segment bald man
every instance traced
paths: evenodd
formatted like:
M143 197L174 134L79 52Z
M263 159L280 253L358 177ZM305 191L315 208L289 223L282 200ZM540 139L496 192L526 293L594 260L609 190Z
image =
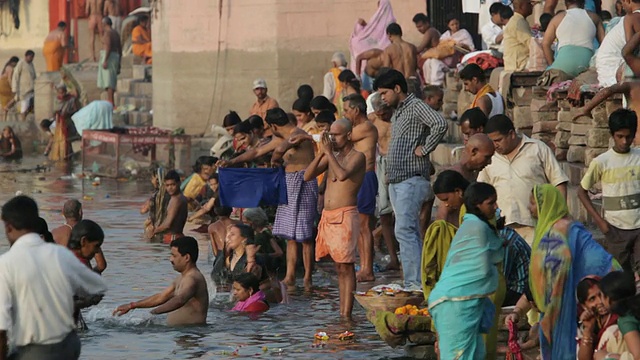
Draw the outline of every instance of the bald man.
M471 136L464 148L459 162L450 169L460 172L469 182L475 182L479 172L491 163L491 159L495 151L494 145L491 139L485 133L479 133Z

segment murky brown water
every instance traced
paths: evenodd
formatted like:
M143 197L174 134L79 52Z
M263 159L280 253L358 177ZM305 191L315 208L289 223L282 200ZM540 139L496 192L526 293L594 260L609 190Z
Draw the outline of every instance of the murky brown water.
M110 316L117 305L146 297L164 288L176 275L168 261L169 252L166 245L145 243L141 237L142 227L145 217L138 212L140 205L149 195L150 188L147 183L125 182L103 179L101 187L93 187L89 180L71 179L59 168L46 173L26 173L6 172L11 170L35 168L41 159L25 159L21 165L0 164L0 203L4 203L19 191L34 198L40 206L41 214L52 228L62 225L61 206L70 197L83 201L85 218L97 221L105 229L106 238L103 248L109 266L103 275L110 288L102 303L84 313L90 330L82 335L82 359L197 359L262 358L309 359L313 358L336 359L400 359L403 354L403 349L392 349L381 341L370 323L366 320L364 310L356 303L353 324L342 323L338 318L338 297L335 276L319 270L314 274L315 291L310 294L299 293L293 296L291 304L273 306L271 310L256 320L227 312L232 306L228 293L213 295L206 327L170 328L164 325L165 317L150 315L147 309L137 309L120 318ZM339 333L349 329L357 335L353 344L334 344L321 349L311 349L314 332L325 331L330 335ZM211 266L207 261L208 246L204 238L199 238L201 251L198 265L204 274L208 274ZM0 254L9 248L4 232L0 231ZM237 349L239 357L231 355ZM93 200L82 200L86 195ZM188 235L197 234L185 230Z

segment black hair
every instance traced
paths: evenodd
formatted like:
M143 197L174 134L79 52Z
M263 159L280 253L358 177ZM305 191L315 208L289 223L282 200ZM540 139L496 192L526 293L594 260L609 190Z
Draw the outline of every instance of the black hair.
M360 81L358 80L356 76L351 70L347 69L343 70L342 70L338 77L338 81L346 83L349 85L358 93L360 93L361 85Z
M146 15L141 15L139 16L138 17L138 21L145 21L149 19L150 18Z
M436 96L442 96L444 95L444 91L440 86L434 85L427 85L422 91L424 95L425 99L427 99Z
M589 291L593 286L599 285L599 282L595 279L587 277L581 280L578 284L576 290L576 294L579 304L583 304L587 301L588 297Z
M486 115L479 107L475 107L467 110L461 115L459 121L459 125L461 125L468 120L469 126L472 129L486 128L488 120Z
M297 90L297 95L299 99L303 99L308 101L310 102L314 97L314 93L313 89L310 85L306 84L302 84L304 85L299 86Z
M290 122L286 112L280 108L276 108L272 109L268 109L265 120L270 125L285 126L290 124Z
M67 24L65 23L67 22L62 21L58 22L57 27L62 28L66 28Z
M349 107L353 109L357 109L361 112L359 113L366 115L367 110L367 106L366 101L360 94L352 94L348 95L343 98L343 102L349 102Z
M41 217L39 217L37 221L36 228L36 232L42 237L44 241L49 243L53 243L55 242L51 233L48 229L48 225L46 221Z
M208 180L214 179L219 181L219 177L217 173L214 173L210 175Z
M502 6L500 10L500 17L503 19L510 19L512 18L514 13L513 9L509 6Z
M584 8L585 4L585 0L565 0L565 5L571 4L575 4L579 6L577 7Z
M7 67L8 65L12 63L16 63L16 64L21 60L16 56L12 56L7 62L4 67L3 69Z
M80 220L80 215L82 210L82 206L81 202L76 199L70 199L65 202L63 206L63 216L68 219L73 219Z
M252 273L248 272L244 273L238 275L234 277L233 281L239 283L243 288L247 290L251 289L254 293L259 291L260 281L257 276Z
M104 16L102 20L103 24L111 26L113 25L113 23L109 16Z
M429 18L426 14L422 13L418 13L413 17L412 21L417 24L417 23L421 23L430 24L430 22Z
M453 192L457 189L466 190L469 185L469 181L464 178L459 172L452 170L445 170L438 175L433 185L433 190L435 194L440 194Z
M40 127L45 129L50 130L50 127L53 122L51 120L47 119L43 119L40 123Z
M233 130L233 135L240 133L248 134L252 134L253 130L253 128L248 120L245 120L240 123L236 125L235 126Z
M192 237L184 236L174 240L170 243L170 247L175 247L182 256L190 255L190 261L194 264L197 262L199 251L197 240Z
M483 82L487 80L484 71L476 64L469 64L462 69L459 73L460 80L471 80L476 77L478 80Z
M202 166L206 164L205 163L207 160L208 156L201 156L197 158L193 168L194 173L200 173L202 169Z
M415 77L411 77L407 79L407 88L408 94L412 94L417 98L424 101L425 97L424 92L423 92L421 87L421 83L419 79Z
M253 241L254 237L255 237L255 233L254 229L250 226L246 224L240 223L238 223L231 226L238 228L240 232L240 235L245 238L249 241Z
M609 11L603 10L605 11L601 11L600 16L600 17L603 22L606 21L610 21L612 19L612 15Z
M264 128L264 122L262 118L258 115L251 115L247 120L251 125L253 129L259 130L263 130Z
M2 206L2 212L1 217L4 222L10 225L17 230L35 231L36 229L38 216L38 207L35 201L31 198L23 195L19 195L11 199Z
M218 162L218 158L217 158L213 156L204 156L203 165L213 166Z
M386 31L387 34L390 35L402 36L403 35L402 30L400 25L396 23L392 23L387 26Z
M620 316L624 316L630 313L637 319L640 319L640 295L636 295L636 287L634 274L629 272L616 271L608 274L600 280L600 288L603 294L609 298L611 305L611 312Z
M394 69L391 69L383 73L381 73L374 79L374 90L378 90L380 88L393 89L397 86L399 86L401 90L406 95L408 91L407 81L402 73Z
M174 180L176 183L176 184L180 185L181 182L180 177L176 170L171 170L167 172L164 177L164 181L170 180Z
M448 14L446 17L446 25L448 26L449 23L453 20L458 20L460 23L459 17L455 14L451 13L453 14Z
M233 210L231 207L224 206L223 207L219 198L214 199L214 212L216 216L223 216L228 217L232 214Z
M231 111L224 117L223 122L223 127L229 127L234 126L241 122L242 121L239 115L234 111Z
M67 246L69 249L76 250L81 248L81 241L84 236L90 242L100 242L101 245L104 240L104 233L102 229L98 224L91 220L84 219L79 222L72 228L70 237Z
M553 19L553 15L548 13L543 13L540 17L539 21L541 26L540 29L540 31L545 32L547 29L551 20Z
M310 101L300 98L296 100L295 100L292 106L292 110L294 110L303 113L309 113L311 112L310 105Z
M629 129L634 136L637 130L637 116L635 112L631 110L627 109L618 109L612 113L609 117L609 130L612 135L617 131L625 129Z
M504 6L501 2L496 2L491 5L489 9L489 13L492 15L499 14Z
M331 111L332 113L336 113L337 109L335 105L328 99L321 95L313 98L310 103L310 108L322 111L325 110Z
M334 113L329 110L322 110L322 111L318 113L315 117L316 124L317 123L323 123L331 125L336 119Z
M494 132L498 132L503 135L507 135L511 131L515 131L514 125L511 119L505 115L500 114L492 117L488 120L486 125L484 128L484 133L489 134Z
M478 207L479 205L491 197L497 195L495 188L490 184L482 182L477 182L468 186L464 193L463 200L468 213L476 216L488 224L491 228L495 230L495 226L490 223L486 216L482 213Z
M35 55L34 51L30 50L27 50L25 53L25 57L30 56L35 56Z

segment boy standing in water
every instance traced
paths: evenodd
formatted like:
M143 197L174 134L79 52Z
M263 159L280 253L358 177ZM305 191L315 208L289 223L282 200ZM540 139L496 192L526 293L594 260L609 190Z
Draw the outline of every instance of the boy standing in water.
M161 234L165 244L169 244L175 239L183 237L183 229L188 217L188 199L180 192L180 178L178 174L175 170L171 170L165 175L164 182L165 188L167 192L171 197L166 210L167 214L164 221L153 230L153 236Z

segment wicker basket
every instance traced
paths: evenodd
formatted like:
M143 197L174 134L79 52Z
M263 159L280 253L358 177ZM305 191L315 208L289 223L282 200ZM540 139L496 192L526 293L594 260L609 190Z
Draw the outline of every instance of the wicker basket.
M411 305L420 306L424 301L424 297L415 295L405 296L395 296L377 295L369 296L354 294L355 298L362 307L369 311L373 310L380 311L388 311L392 312L399 307L407 305Z

